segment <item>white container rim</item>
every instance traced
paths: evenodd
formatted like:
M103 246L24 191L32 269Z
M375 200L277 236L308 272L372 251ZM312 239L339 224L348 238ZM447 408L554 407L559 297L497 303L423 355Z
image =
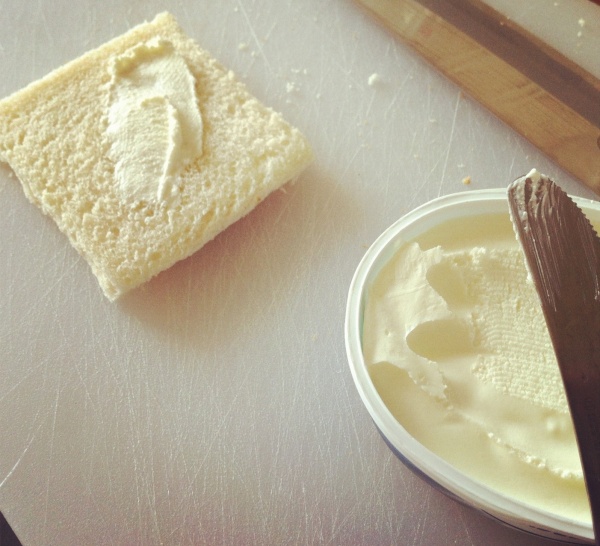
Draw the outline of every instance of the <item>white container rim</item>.
M441 223L455 218L505 212L509 215L506 189L488 189L461 192L439 197L412 210L390 226L374 241L361 260L350 283L345 318L345 344L352 377L361 398L376 426L387 442L401 459L422 473L446 493L508 525L530 533L563 542L576 540L581 543L593 543L593 533L591 523L584 523L543 510L504 495L463 474L443 459L426 448L407 432L391 413L380 397L372 382L362 354L362 324L366 291L369 284L400 246ZM600 202L576 197L572 197L586 213L593 212L600 213Z

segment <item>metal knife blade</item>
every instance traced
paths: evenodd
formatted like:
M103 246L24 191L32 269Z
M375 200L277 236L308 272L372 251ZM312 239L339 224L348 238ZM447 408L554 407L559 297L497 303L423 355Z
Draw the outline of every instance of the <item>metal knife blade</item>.
M535 170L509 185L508 198L512 221L523 250L528 268L537 290L562 377L578 444L592 516L596 545L600 544L600 240L587 218L572 199L550 179Z

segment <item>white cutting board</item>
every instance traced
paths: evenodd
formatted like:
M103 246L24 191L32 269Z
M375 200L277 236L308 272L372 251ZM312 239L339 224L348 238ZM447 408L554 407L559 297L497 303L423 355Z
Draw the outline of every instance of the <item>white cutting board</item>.
M505 185L534 166L561 181L568 191L590 197L590 192L401 44L353 2L243 0L146 2L39 0L34 8L20 0L0 0L0 96L5 96L61 64L167 8L175 14L186 31L236 73L260 99L280 111L306 133L316 152L316 163L292 186L274 195L205 248L114 305L104 299L91 272L49 220L28 203L7 167L0 172L0 508L25 545L163 544L342 544L439 543L542 545L452 502L412 475L383 445L355 391L346 361L342 325L347 288L361 255L378 234L406 211L440 194Z

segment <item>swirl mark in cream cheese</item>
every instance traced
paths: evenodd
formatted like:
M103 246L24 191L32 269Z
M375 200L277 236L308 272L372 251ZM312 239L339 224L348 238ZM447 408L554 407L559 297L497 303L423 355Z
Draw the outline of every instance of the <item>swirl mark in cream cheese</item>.
M500 216L473 221L473 226L490 228L484 245L471 246L471 242L460 242L465 232L461 223L448 224L422 246L417 242L405 243L382 269L369 287L363 319L363 353L375 386L386 405L403 427L423 445L465 473L502 492L543 508L583 520L589 520L589 511L577 446L562 383L535 289L528 277L523 257L507 217ZM431 245L441 232L446 238L442 246Z

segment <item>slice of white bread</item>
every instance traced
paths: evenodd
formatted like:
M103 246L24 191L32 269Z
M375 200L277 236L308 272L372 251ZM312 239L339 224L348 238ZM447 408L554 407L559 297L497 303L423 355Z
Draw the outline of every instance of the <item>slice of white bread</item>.
M151 22L144 23L54 71L23 89L0 101L0 160L8 163L18 177L29 200L51 217L90 266L106 296L114 300L197 250L227 227L250 211L271 192L297 176L312 160L312 152L305 138L279 115L261 104L233 75L183 33L172 15L162 12ZM107 95L111 78L109 67L113 58L156 37L169 40L186 62L195 79L199 106L203 121L203 153L181 173L181 193L171 202L130 202L118 191L114 163L109 156L110 145L105 136L107 125Z

